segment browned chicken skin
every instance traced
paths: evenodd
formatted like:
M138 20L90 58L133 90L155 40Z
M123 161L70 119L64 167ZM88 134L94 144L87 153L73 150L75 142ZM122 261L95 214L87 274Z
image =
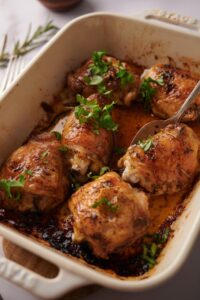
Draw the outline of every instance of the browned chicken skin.
M139 90L140 78L139 71L138 67L132 64L126 62L122 62L115 58L110 56L103 56L104 61L109 63L109 68L107 72L103 76L106 89L113 92L111 94L111 99L115 101L118 104L130 106L131 102L135 100L138 94ZM98 92L98 88L94 85L90 85L83 79L90 75L89 67L92 63L92 59L89 59L87 62L73 73L69 74L67 80L68 86L76 96L77 92L86 97ZM128 73L129 73L133 76L133 80L129 83L122 86L119 78L117 78L117 73L120 67L121 66L126 69Z
M74 221L74 240L78 242L87 241L91 247L95 255L102 258L108 258L111 253L116 252L121 252L124 248L133 243L144 234L149 223L149 219L148 202L147 197L144 192L132 187L127 183L123 181L117 173L113 172L109 172L94 181L87 184L82 187L74 194L72 196L69 203L69 207L72 213Z
M0 190L0 195L3 206L21 211L33 210L48 211L52 209L62 202L64 201L68 189L69 183L64 172L64 167L62 154L59 150L60 144L53 134L49 133L44 133L33 138L26 144L22 146L12 153L12 154L5 163L0 173L0 179L13 180L18 180L22 175L24 179L24 183L23 187L14 188L11 190L12 194L12 198L9 198L3 189ZM17 192L20 197L16 201Z
M199 79L192 77L190 73L186 71L176 68L171 65L162 64L158 64L153 66L149 69L145 71L143 79L150 77L155 80L163 78L163 86L155 84L152 85L157 89L155 95L151 101L151 107L154 114L159 117L166 119L174 115L182 105L197 83ZM186 113L182 121L194 121L199 117L200 113L200 96L197 96L196 100L189 110Z
M158 195L165 194L170 194L186 190L193 181L195 176L199 170L199 147L200 143L198 138L191 128L183 124L178 124L176 125L169 125L151 138L151 139L146 140L150 142L149 146L146 146L146 151L139 145L134 145L129 147L126 154L121 158L118 164L120 168L124 168L122 176L123 179L133 184L138 184L148 192Z
M78 174L83 176L90 171L98 173L101 168L102 167L108 164L113 144L113 136L112 132L105 129L100 128L98 134L95 133L91 125L86 123L80 124L79 120L76 118L74 113L72 112L68 118L63 130L62 137L62 144L66 146L68 150L66 154L67 161L70 168Z

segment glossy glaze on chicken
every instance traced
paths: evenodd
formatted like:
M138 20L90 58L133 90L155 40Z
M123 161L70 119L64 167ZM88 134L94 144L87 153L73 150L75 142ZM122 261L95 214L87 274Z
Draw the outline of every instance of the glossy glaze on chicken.
M4 207L10 208L21 211L25 211L29 210L34 211L49 211L64 201L69 189L69 181L67 173L65 169L63 155L59 149L61 145L52 133L44 133L33 138L26 144L16 150L12 154L4 164L0 172L1 188L1 200ZM9 190L9 182L11 186Z
M109 159L112 151L113 145L113 133L110 131L100 127L98 134L93 131L92 124L84 123L81 124L75 115L73 111L69 116L64 126L62 134L62 145L67 147L66 159L70 169L76 174L81 175L82 177L91 171L95 173L99 173L100 169L104 166L108 165Z
M166 119L172 116L176 113L183 103L187 97L191 92L197 83L198 79L190 75L189 72L182 70L171 65L163 64L157 64L148 69L144 71L143 79L151 78L156 81L161 80L161 84L157 84L155 81L153 84L156 90L156 92L153 96L151 100L151 107L154 114L160 118ZM200 114L200 96L197 96L196 100L192 106L188 110L185 115L183 119L185 122L194 121L198 119Z
M158 116L164 118L172 115L180 106L197 81L187 72L168 65L157 64L144 73L140 79L143 68L130 62L125 62L108 55L103 51L93 52L92 57L78 69L68 75L65 89L76 107L66 114L66 101L62 103L62 97L57 97L57 100L48 111L46 120L52 120L52 110L58 114L65 111L61 127L54 124L42 134L38 134L38 128L46 127L51 124L43 122L32 134L30 139L10 156L0 170L0 189L1 209L0 218L2 222L12 224L24 232L33 235L59 250L77 257L102 268L112 270L121 276L141 275L155 265L158 256L170 236L171 224L183 209L183 201L199 174L199 141L200 133L198 121L198 97L195 104L186 115L183 121L189 120L196 121L190 127L183 124L170 125L150 138L128 148L133 136L145 123L156 118L151 114L151 110Z
M148 192L156 195L171 194L186 190L187 190L193 181L195 176L198 174L200 166L199 161L199 152L200 142L197 136L191 128L183 124L175 124L173 125L169 125L158 133L146 140L135 145L129 147L125 155L119 160L119 167L124 169L122 176L123 179L133 184L138 184Z
M112 90L112 98L117 104L129 106L135 100L138 95L139 91L140 78L138 72L138 68L135 64L130 64L127 62L121 61L113 57L105 55L101 55L105 52L97 52L100 54L94 53L92 58L88 60L85 64L78 69L67 77L67 81L68 85L71 90L75 95L79 93L86 97L98 92L108 96Z
M69 207L74 219L74 240L78 242L86 241L90 244L94 254L98 257L104 258L108 258L110 254L118 252L132 244L145 233L149 222L148 199L144 192L132 187L123 181L117 173L113 172L109 172L104 175L80 188L76 193L74 193L69 201Z

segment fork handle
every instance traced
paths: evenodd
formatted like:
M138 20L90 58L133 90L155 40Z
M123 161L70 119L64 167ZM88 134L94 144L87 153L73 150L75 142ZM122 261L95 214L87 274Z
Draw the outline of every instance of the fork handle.
M199 80L195 87L192 91L188 97L182 105L180 109L178 111L173 118L173 121L177 123L179 123L181 120L186 111L190 106L193 101L194 101L196 97L200 92L200 80Z

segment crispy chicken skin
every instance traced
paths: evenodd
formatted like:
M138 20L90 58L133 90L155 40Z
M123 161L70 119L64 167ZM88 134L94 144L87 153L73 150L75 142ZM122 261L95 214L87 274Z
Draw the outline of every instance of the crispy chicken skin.
M140 78L138 67L132 64L126 62L122 62L115 58L110 56L103 56L103 60L110 64L108 71L103 75L104 82L108 91L112 90L112 98L117 104L129 106L136 98L139 92ZM92 59L90 59L73 73L69 74L67 78L67 85L73 92L75 96L78 93L82 94L85 97L87 97L94 93L98 92L97 86L93 85L89 85L84 79L90 75L89 67L92 63ZM124 67L129 73L133 75L133 81L123 86L121 85L120 78L117 78L117 73L119 70L119 66Z
M124 248L133 243L145 233L149 222L148 199L144 192L132 187L127 183L123 181L117 173L113 172L109 172L94 181L87 184L82 187L74 194L72 196L69 202L69 207L74 219L74 240L78 242L87 241L95 255L102 258L108 258L111 253L117 252L121 252ZM110 206L105 203L101 203L102 199L108 199ZM117 209L111 210L111 204Z
M118 164L119 167L124 169L122 176L123 179L133 184L138 184L146 190L146 191L156 195L171 194L181 191L187 190L187 189L193 181L195 176L199 170L199 147L200 143L198 138L191 128L183 124L179 124L175 125L169 125L151 138L151 145L148 150L145 151L140 145L134 145L129 147L125 155L120 160Z
M62 137L62 144L66 146L68 150L66 154L67 163L69 164L69 168L76 173L83 176L89 171L93 172L98 173L101 168L102 167L108 164L113 144L113 136L112 132L105 129L99 129L99 134L96 134L93 129L92 126L86 123L80 124L79 120L75 116L73 112L72 112L67 119L63 130Z
M176 68L171 65L163 64L158 64L153 66L148 70L145 71L143 79L144 78L152 77L150 78L157 80L163 77L164 85L162 86L155 84L154 86L156 89L156 93L151 102L152 112L157 116L166 119L174 115L178 110L197 83L198 79L192 77L189 72ZM200 113L200 96L197 96L196 100L189 110L186 113L183 119L186 122L195 120L199 117Z
M0 179L14 180L18 180L21 174L25 179L23 187L13 188L11 192L14 193L20 193L20 198L17 200L8 197L5 192L1 189L0 196L3 206L12 209L23 211L33 210L48 211L54 208L64 200L68 189L69 183L64 173L64 169L62 153L59 150L60 144L53 134L49 133L43 133L29 140L29 142L16 150L12 154L5 163L0 173Z

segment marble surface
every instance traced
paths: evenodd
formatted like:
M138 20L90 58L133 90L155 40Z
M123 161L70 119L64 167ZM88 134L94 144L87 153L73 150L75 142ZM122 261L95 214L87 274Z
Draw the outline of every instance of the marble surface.
M0 0L0 47L6 32L9 38L8 43L9 50L17 39L22 39L26 33L28 25L32 22L33 28L41 24L45 23L46 20L51 19L60 27L72 19L80 15L91 12L100 11L104 11L115 12L129 15L133 15L145 9L157 8L177 12L181 14L199 18L200 4L200 0L139 0L83 0L81 4L65 13L54 13L44 8L37 0ZM119 300L123 298L127 300L155 300L159 299L166 300L172 299L191 300L196 300L200 299L200 261L199 257L200 241L200 237L196 243L186 262L176 275L167 282L156 288L148 291L137 293L126 293L103 288L95 293L84 298L86 300L98 300L102 299ZM33 296L21 289L0 278L0 293L4 300L38 300L38 298ZM27 63L34 55L38 50L25 57ZM3 255L1 248L0 255ZM3 75L2 70L0 75Z

